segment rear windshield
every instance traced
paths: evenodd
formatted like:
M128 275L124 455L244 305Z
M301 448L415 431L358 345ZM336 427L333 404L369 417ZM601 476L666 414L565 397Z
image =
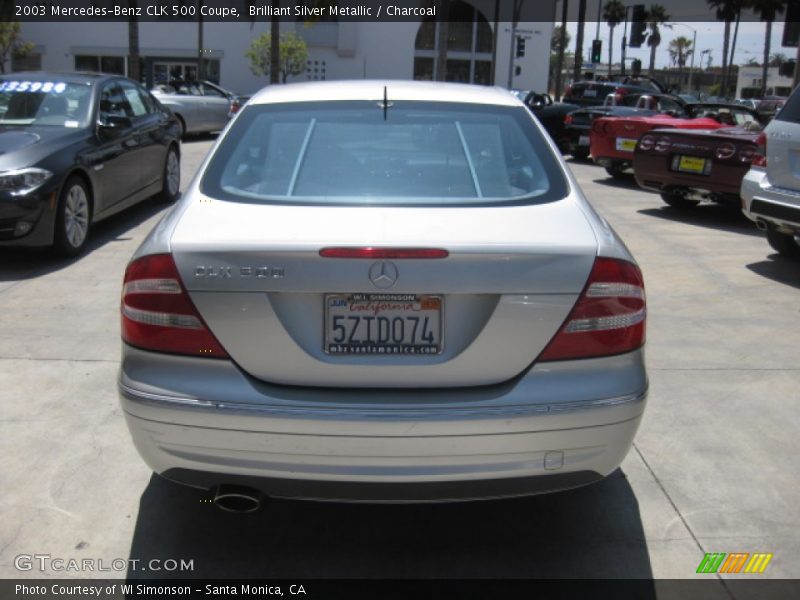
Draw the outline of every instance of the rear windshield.
M775 118L777 121L785 121L797 123L800 122L800 88L799 86L785 102ZM781 104L777 107L780 108Z
M518 204L552 200L565 197L568 187L561 167L526 108L473 105L454 103L395 102L385 109L379 101L249 105L231 126L213 156L200 184L202 192L212 197L231 200L276 203L410 205Z

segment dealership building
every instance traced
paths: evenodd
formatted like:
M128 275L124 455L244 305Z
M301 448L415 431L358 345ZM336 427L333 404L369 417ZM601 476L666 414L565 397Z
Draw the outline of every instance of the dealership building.
M516 29L512 31L511 3L492 0L449 0L447 80L544 91L547 87L551 37L555 15L555 2L525 2ZM353 20L328 16L322 19L304 20L300 17L281 17L281 32L295 32L307 42L308 56L305 72L288 79L294 81L380 78L429 80L436 78L440 22L422 17L412 20ZM251 21L203 21L201 26L196 20L161 22L143 19L139 23L139 41L143 78L148 86L168 79L197 77L199 28L202 27L202 48L206 77L229 89L242 93L252 93L268 83L268 78L252 74L245 54L252 40L270 30L270 19ZM63 21L59 22L23 22L22 38L35 46L26 58L12 60L11 70L98 71L127 74L128 21ZM397 1L392 4L411 8L436 5L424 0ZM492 59L496 54L496 66L492 74Z

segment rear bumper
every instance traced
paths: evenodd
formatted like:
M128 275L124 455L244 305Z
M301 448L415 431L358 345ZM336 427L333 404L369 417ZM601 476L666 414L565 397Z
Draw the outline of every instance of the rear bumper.
M633 161L634 174L637 182L640 187L660 192L672 189L681 189L701 192L710 194L735 201L738 205L741 181L747 169L714 163L712 167L712 175L697 175L678 172L670 169L670 163L673 155L663 156L657 156L637 153ZM712 160L706 156L706 160Z
M741 188L741 194L744 214L753 221L765 221L786 232L800 233L800 192L786 189L773 187L770 183L765 170L759 169L750 169L743 178Z
M478 389L426 390L343 390L273 386L253 381L228 361L166 356L175 371L176 390L155 389L137 379L148 362L154 379L164 357L126 347L120 377L120 398L136 449L155 472L179 482L204 488L231 483L253 486L272 496L334 500L406 502L505 497L552 491L591 483L615 470L629 450L644 409L647 385L641 351L609 358L548 364L545 368L536 367L512 383ZM197 378L217 379L206 386L205 397L191 394L183 376L186 369L197 369ZM228 402L214 396L223 389ZM596 385L589 385L594 372Z

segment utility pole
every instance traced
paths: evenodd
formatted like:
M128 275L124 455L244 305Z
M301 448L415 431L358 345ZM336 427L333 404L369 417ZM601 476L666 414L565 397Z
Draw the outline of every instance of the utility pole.
M204 43L203 38L203 19L201 12L200 0L197 3L198 25L198 60L197 81L205 81L205 72L204 63L205 61L203 47Z
M566 29L568 9L568 0L562 0L562 18L560 34L559 49L557 60L555 91L555 98L557 101L561 101L562 81L562 75L564 55L566 42Z

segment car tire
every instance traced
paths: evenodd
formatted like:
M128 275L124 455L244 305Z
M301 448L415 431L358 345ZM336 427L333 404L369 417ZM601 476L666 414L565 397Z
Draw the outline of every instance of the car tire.
M781 255L790 258L800 258L800 246L794 239L794 235L780 232L770 227L766 233L766 237L770 246Z
M82 253L85 248L91 224L91 198L86 184L80 177L72 176L67 180L62 189L57 208L53 246L55 253L64 257L75 257Z
M672 192L661 192L661 198L665 203L674 208L684 210L694 208L700 203L696 200L688 199L684 196L678 193Z
M615 163L613 163L605 168L606 172L613 178L618 179L624 177L625 173L624 167Z
M185 139L186 135L186 127L184 119L178 114L175 114L178 124L179 128L177 138L181 140Z
M571 152L571 153L574 159L585 161L588 159L590 152L587 150L575 150Z
M162 190L155 197L155 201L159 203L171 203L178 199L180 195L180 159L176 146L170 146L167 152L162 178Z

